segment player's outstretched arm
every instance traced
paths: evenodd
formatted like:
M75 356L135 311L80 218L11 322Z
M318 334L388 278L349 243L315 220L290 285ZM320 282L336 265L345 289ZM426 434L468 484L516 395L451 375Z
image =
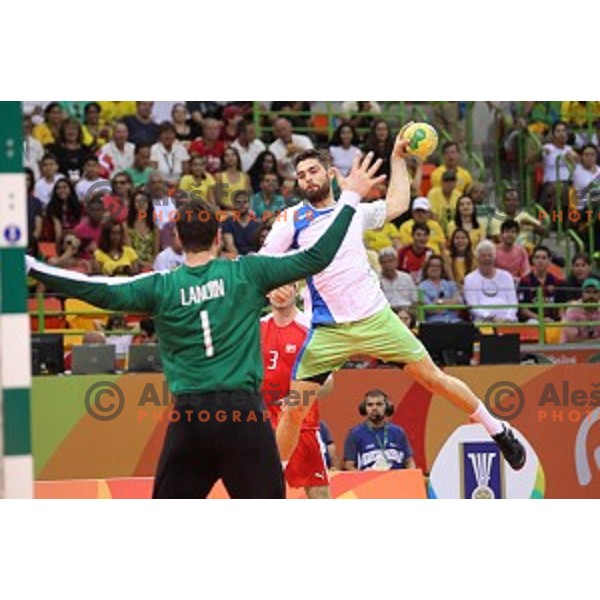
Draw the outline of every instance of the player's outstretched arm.
M82 274L46 265L26 255L26 270L28 275L44 284L50 289L84 301L101 308L112 310L138 312L153 312L156 294L155 289L157 278L162 276L158 273L150 273L130 278L88 277Z
M386 198L386 220L390 222L408 210L410 205L410 177L405 160L406 152L409 141L401 139L402 129L396 138L391 157L391 175Z
M366 196L373 187L383 182L386 176L375 176L382 160L378 160L372 164L373 156L371 152L361 161L358 156L354 161L349 177L343 178L336 173L342 192L339 202L341 208L337 216L319 240L312 246L304 251L281 256L252 255L244 259L245 266L252 271L251 276L265 292L290 282L321 272L332 261L342 242L362 197Z

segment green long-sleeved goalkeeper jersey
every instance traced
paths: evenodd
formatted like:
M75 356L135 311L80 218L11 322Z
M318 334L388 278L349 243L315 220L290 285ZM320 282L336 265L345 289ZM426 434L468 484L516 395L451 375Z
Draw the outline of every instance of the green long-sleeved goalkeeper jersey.
M357 194L345 191L337 206L338 215L317 243L305 251L279 256L251 255L234 260L214 259L204 266L191 267L183 265L171 272L155 272L128 278L89 277L45 265L27 256L28 274L50 288L108 310L148 313L154 317L160 344L161 359L170 390L174 394L238 389L254 391L260 388L262 377L259 319L265 295L269 290L322 271L333 259L353 218L359 198Z

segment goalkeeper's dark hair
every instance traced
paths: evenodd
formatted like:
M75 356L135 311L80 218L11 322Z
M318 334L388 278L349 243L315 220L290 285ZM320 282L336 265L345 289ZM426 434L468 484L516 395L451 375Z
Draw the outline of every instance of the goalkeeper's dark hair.
M179 217L176 223L176 228L184 250L192 252L199 252L209 250L212 246L217 235L219 224L214 205L202 199L198 199L186 203L178 209Z

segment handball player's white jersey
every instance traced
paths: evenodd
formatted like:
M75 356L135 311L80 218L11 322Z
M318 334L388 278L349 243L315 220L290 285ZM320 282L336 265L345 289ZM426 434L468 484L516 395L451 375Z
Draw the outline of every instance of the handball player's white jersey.
M387 301L381 289L378 277L370 267L363 239L364 230L383 227L386 217L386 203L382 200L369 203L360 203L346 235L334 259L325 270L307 279L307 286L310 293L313 326L357 321L372 316L387 306ZM311 246L319 239L338 213L340 202L333 206L317 209L306 203L289 208L279 214L260 254L278 254Z

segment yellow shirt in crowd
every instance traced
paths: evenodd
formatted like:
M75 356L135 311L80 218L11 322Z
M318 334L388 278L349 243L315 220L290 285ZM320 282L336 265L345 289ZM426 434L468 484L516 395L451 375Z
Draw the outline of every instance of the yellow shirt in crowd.
M102 275L112 276L117 269L125 267L131 267L138 259L138 255L132 247L124 245L122 254L120 258L116 260L101 250L97 249L95 252L95 258L102 270Z
M445 229L447 223L454 217L458 200L462 195L458 189L454 189L450 197L449 202L445 197L441 187L435 187L430 189L428 196L431 208L431 212L442 226Z
M192 175L185 175L181 178L178 188L188 193L194 192L198 196L205 200L208 200L208 191L215 186L215 180L213 176L207 173L200 184L196 183ZM191 201L194 198L190 198Z
M469 171L460 166L455 169L457 177L456 191L457 189L462 195L468 187L473 183L473 179ZM431 175L431 187L441 186L441 180L443 173L448 169L443 165L434 170Z
M446 245L446 239L443 231L439 223L433 219L429 219L427 222L430 232L428 247L432 249L437 254L442 254L443 251ZM413 241L412 232L412 228L414 223L414 219L410 219L401 225L399 232L401 244L404 246L411 245Z
M398 239L400 236L398 229L393 223L386 222L383 227L377 230L367 230L364 235L364 241L367 248L379 252L382 248L393 246L394 239Z

